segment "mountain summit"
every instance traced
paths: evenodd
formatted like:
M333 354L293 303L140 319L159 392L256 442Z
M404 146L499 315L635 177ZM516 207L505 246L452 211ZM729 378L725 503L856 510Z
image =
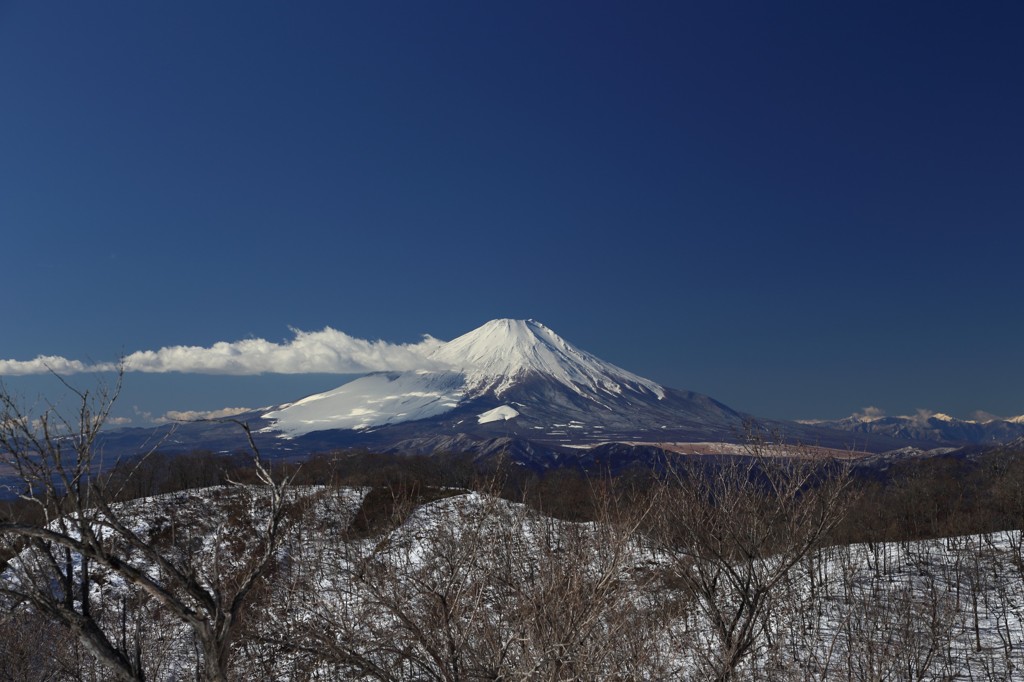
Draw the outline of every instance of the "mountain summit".
M431 359L462 371L465 375L467 395L476 396L492 392L498 397L531 376L546 377L579 394L597 400L602 393L618 396L625 391L664 398L664 389L660 385L619 368L573 346L543 324L533 320L496 319L437 348L431 355Z

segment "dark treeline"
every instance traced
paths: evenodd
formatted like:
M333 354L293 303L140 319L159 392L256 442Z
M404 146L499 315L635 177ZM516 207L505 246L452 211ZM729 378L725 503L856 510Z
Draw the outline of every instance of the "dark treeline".
M1019 528L1024 524L1024 449L995 449L967 457L956 454L898 460L881 469L876 465L850 465L838 460L820 468L826 472L850 468L849 511L833 533L835 543L924 539ZM473 454L449 453L404 456L359 451L319 454L302 463L280 462L282 473L293 474L295 483L363 487L388 491L388 497L427 501L437 498L442 489L467 489L494 492L511 501L524 502L552 517L573 521L591 521L598 517L599 499L611 490L621 497L641 497L653 486L666 483L665 469L674 470L673 459L621 468L612 473L599 464L589 467L563 466L545 470L527 467L501 459L479 461ZM183 475L177 480L192 481L202 470L209 486L223 483L225 475L242 476L249 460L242 455L219 457L194 453L181 466L193 476ZM733 458L700 457L700 465L711 469L728 465ZM200 467L193 463L197 459L207 462ZM756 486L756 468L751 483Z
M882 471L872 467L855 468L855 497L843 522L835 533L836 541L843 543L879 541L915 540L1024 528L1024 451L1017 447L995 448L969 456L958 453L933 457L898 460Z
M482 461L467 453L443 453L404 456L359 450L317 454L304 461L277 461L273 467L276 474L290 476L294 485L321 485L371 488L365 506L380 508L370 514L380 516L384 506L427 503L458 490L485 490L513 501L523 502L555 518L573 521L595 520L601 496L613 489L620 497L640 496L654 485L664 483L663 467L646 463L612 473L597 466L588 468L564 466L544 471L500 459ZM1024 524L1024 452L1016 448L995 449L969 457L955 454L894 461L883 469L875 465L852 465L847 514L833 533L835 543L915 540L1019 528ZM119 501L192 489L255 481L252 456L242 452L228 454L199 451L188 453L155 453L121 462L98 480ZM22 501L7 501L0 510L4 518L23 517L37 508ZM712 469L729 460L703 457L700 462Z

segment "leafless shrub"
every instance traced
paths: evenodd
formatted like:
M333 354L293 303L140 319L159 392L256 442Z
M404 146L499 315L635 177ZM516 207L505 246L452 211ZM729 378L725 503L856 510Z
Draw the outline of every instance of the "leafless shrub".
M171 623L164 629L185 628L193 635L204 679L227 680L232 641L243 606L272 563L284 533L287 481L275 481L262 463L246 426L259 485L235 486L230 493L241 508L236 516L191 516L186 524L171 518L137 521L138 507L115 503L119 491L105 486L98 473L103 463L97 440L120 389L121 374L112 390L80 391L64 382L76 402L75 414L67 417L51 403L35 416L5 390L0 390L0 443L6 461L23 483L22 498L36 507L38 515L0 521L0 536L19 553L9 561L0 580L0 592L14 608L24 608L58 622L105 668L108 679L139 680L166 672L170 643L153 633L152 623ZM207 562L198 561L200 545L211 547ZM241 523L247 534L237 532Z
M315 583L319 598L303 602L308 611L300 620L314 625L303 632L307 650L320 650L333 675L347 678L451 680L484 679L633 679L652 669L658 646L650 618L635 575L637 553L632 541L638 518L617 507L613 497L603 497L601 522L581 524L557 520L521 504L512 504L493 495L469 493L432 501L422 508L409 498L393 510L392 524L379 525L377 534L345 534L318 558L340 568L329 581Z

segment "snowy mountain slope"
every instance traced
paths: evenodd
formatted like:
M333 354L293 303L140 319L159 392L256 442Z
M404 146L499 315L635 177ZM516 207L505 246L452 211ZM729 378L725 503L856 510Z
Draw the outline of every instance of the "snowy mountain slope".
M491 321L476 329L441 346L430 355L431 359L460 369L465 374L468 397L475 397L489 393L499 397L532 375L541 375L588 399L599 402L602 396L620 396L631 393L664 398L664 387L617 367L571 345L543 324L533 320L498 319Z
M311 396L263 415L265 419L273 420L277 429L290 436L328 429L342 429L361 430L386 424L423 419L436 416L457 407L465 394L465 379L461 373L440 371L417 371L398 373L374 373L324 393Z

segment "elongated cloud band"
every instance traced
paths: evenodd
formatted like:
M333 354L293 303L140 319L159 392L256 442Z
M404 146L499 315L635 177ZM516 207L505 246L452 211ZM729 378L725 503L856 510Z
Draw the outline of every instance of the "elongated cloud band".
M322 331L309 332L293 329L294 338L281 344L261 339L248 339L232 342L218 342L209 347L193 346L169 346L154 350L135 351L124 358L125 370L131 372L166 373L174 372L209 374L250 375L266 373L294 374L315 373L355 374L376 371L398 371L439 368L438 364L427 356L443 342L428 336L416 344L393 344L388 342L359 339L326 326ZM58 356L40 356L30 361L0 360L0 375L22 375L46 373L71 374L83 372L110 371L116 368L116 363L87 363Z
M53 372L64 375L90 371L102 371L115 367L111 362L99 365L85 363L75 360L71 360L58 356L39 356L33 360L26 361L10 360L0 360L0 376L39 374Z
M204 411L178 411L172 410L165 413L160 417L150 420L154 423L158 424L187 421L218 419L230 417L251 411L254 408L236 407L229 407L216 410Z

